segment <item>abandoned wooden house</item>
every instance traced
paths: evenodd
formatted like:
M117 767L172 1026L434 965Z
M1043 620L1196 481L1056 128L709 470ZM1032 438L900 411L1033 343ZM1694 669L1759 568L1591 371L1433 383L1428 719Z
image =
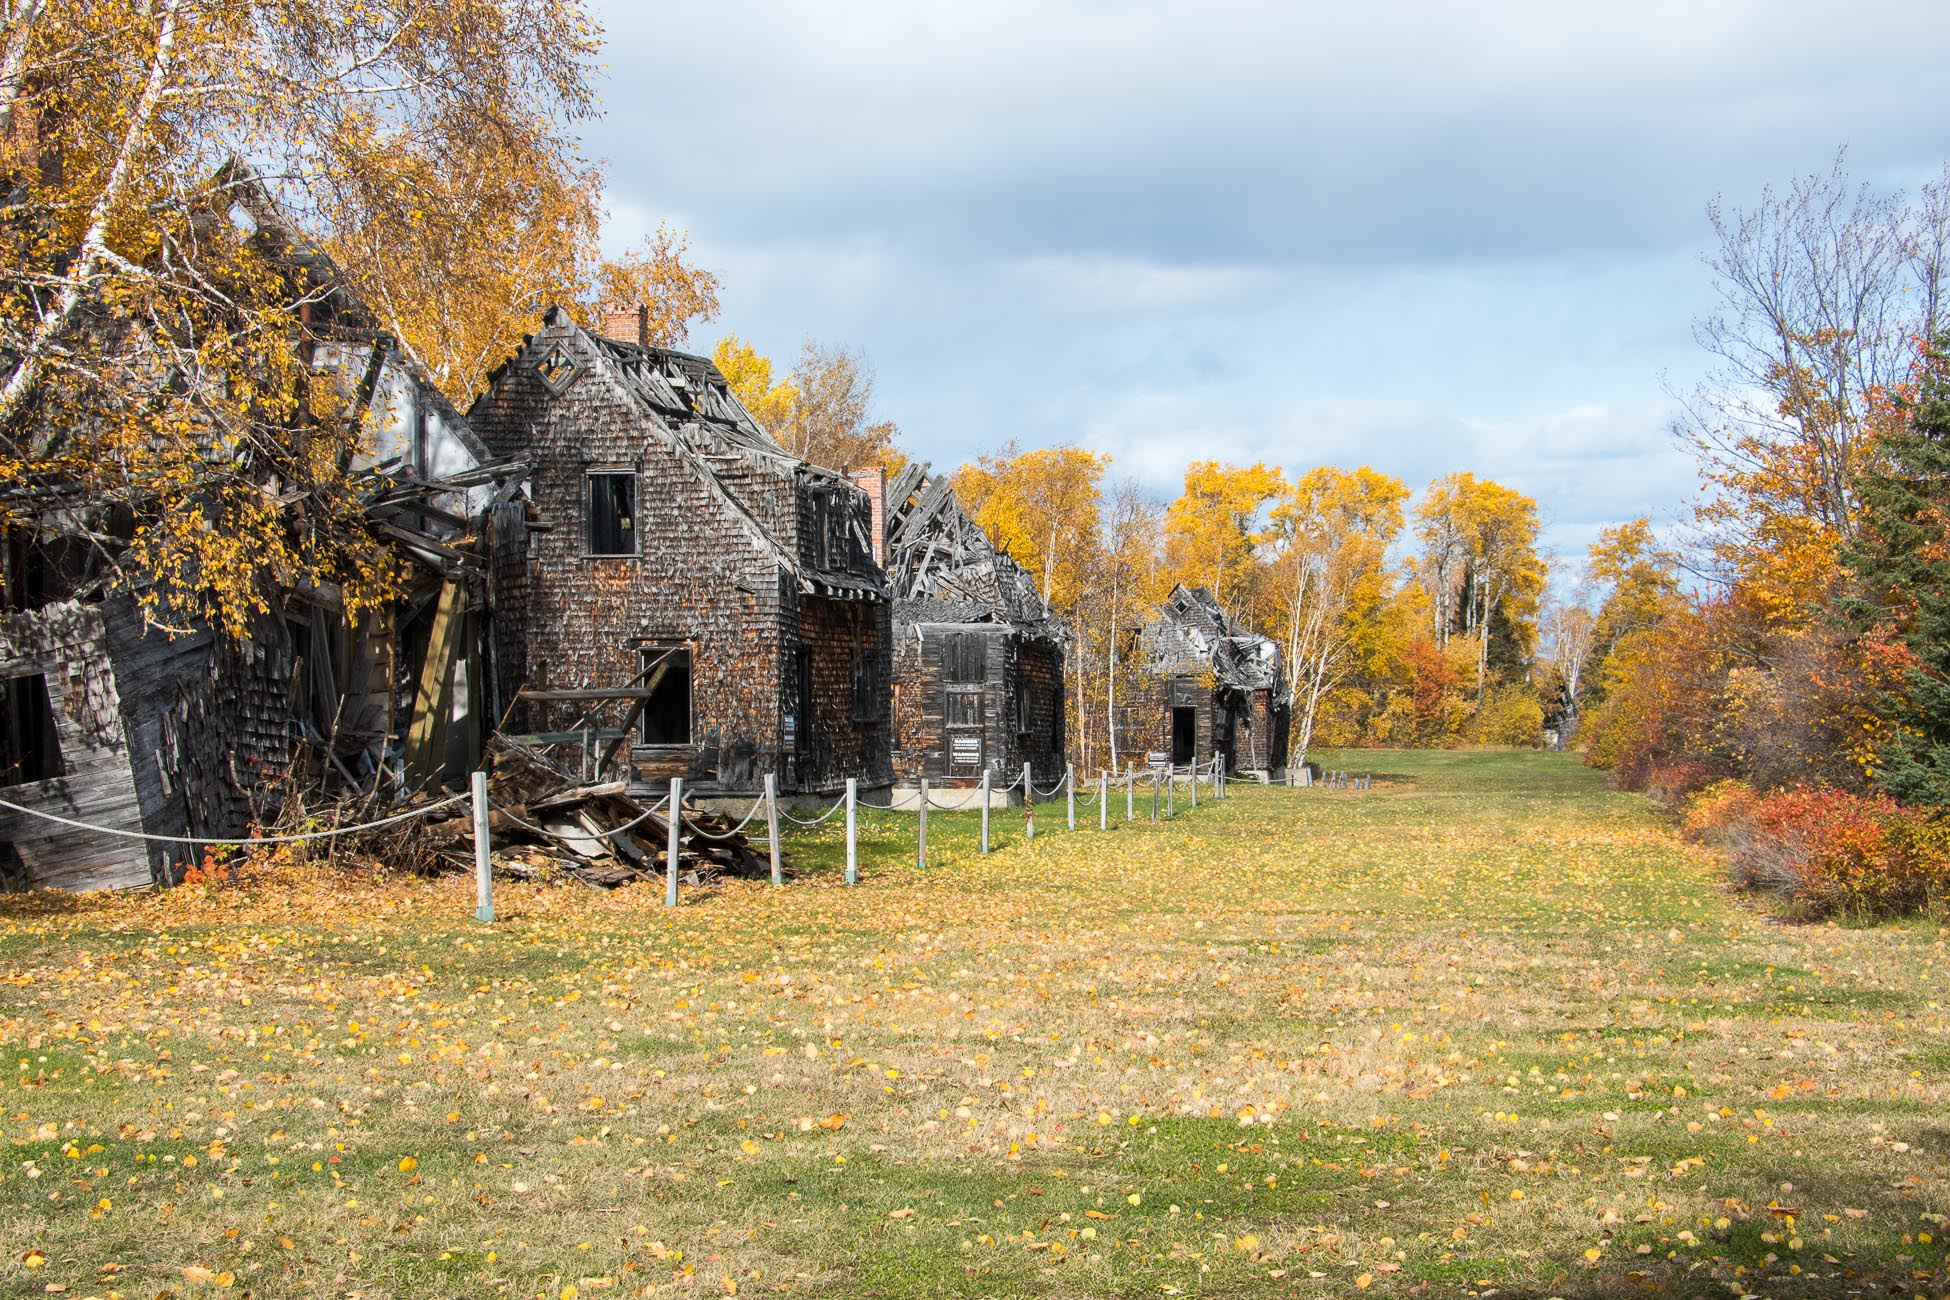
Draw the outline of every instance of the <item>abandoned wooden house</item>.
M488 567L477 554L483 512L523 509L511 499L510 467L494 467L460 415L365 317L323 252L293 239L286 249L302 305L297 345L315 375L335 376L354 396L369 446L351 465L371 483L364 499L367 526L391 543L408 575L401 601L349 623L337 589L285 590L240 642L199 624L183 635L150 624L134 591L105 573L100 550L76 542L78 528L103 533L97 508L42 488L34 510L15 510L28 523L6 534L0 609L0 799L91 826L158 836L237 837L274 816L276 800L291 779L380 794L467 768L478 751L478 722L491 711L478 640L466 636L489 616ZM168 883L198 854L190 845L103 834L0 808L0 888L94 889ZM289 240L268 197L244 187L249 217L266 240Z
M884 493L884 558L894 598L894 657L895 775L900 788L916 788L923 776L936 788L977 787L985 770L996 787L1006 786L1029 763L1038 784L1054 785L1066 764L1066 627L1044 601L1031 576L967 515L944 476L931 475L926 465L910 464L889 479L879 469L853 475L877 498Z
M496 668L506 696L516 702L508 729L597 775L656 785L681 775L688 791L704 795L755 792L772 772L786 794L827 793L854 777L870 789L890 782L889 652L890 606L872 545L870 498L846 477L785 453L743 408L710 360L645 344L641 312L613 314L603 334L581 328L557 308L496 373L468 416L495 454L529 460L532 500L555 527L506 552L508 574L496 624Z
M1139 632L1141 668L1127 687L1121 709L1124 737L1120 748L1148 755L1153 763L1205 763L1223 755L1228 772L1258 774L1274 780L1283 772L1287 760L1289 711L1279 645L1250 631L1227 614L1208 590L1178 585Z

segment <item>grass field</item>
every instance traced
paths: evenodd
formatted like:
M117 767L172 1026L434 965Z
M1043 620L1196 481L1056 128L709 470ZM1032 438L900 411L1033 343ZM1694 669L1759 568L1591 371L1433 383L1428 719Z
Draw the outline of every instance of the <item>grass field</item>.
M1935 1295L1950 1292L1950 936L1939 926L1790 926L1726 892L1707 857L1678 843L1651 810L1560 755L1349 754L1378 778L1370 794L1251 788L1163 824L1065 832L1059 806L1025 845L1018 812L998 816L998 852L974 853L971 816L933 817L929 869L912 864L912 818L869 818L859 887L840 884L838 830L806 832L790 847L807 872L797 883L700 890L666 913L659 888L502 887L499 925L472 924L470 881L375 881L316 867L150 897L0 900L0 1105L8 1141L0 1177L0 1295L369 1297L795 1294L805 1296L1368 1295Z

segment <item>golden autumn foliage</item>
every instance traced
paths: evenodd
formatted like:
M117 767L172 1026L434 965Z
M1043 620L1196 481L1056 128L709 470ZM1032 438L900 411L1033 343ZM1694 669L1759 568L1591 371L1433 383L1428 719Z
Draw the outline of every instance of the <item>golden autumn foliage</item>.
M1167 507L1164 524L1165 556L1175 582L1208 589L1224 608L1237 612L1251 595L1255 552L1264 523L1263 514L1284 486L1278 469L1261 463L1242 466L1200 459L1187 466L1182 494Z
M1291 762L1304 762L1324 705L1366 667L1372 666L1388 629L1384 613L1393 584L1387 554L1404 526L1408 488L1398 480L1364 466L1350 472L1331 467L1316 468L1283 487L1266 535L1274 579L1279 589L1284 659L1293 703Z
M956 496L993 541L1028 570L1049 606L1065 615L1075 610L1087 587L1098 579L1099 534L1103 479L1110 457L1071 446L1023 451L1010 443L994 454L962 467L952 478Z
M351 328L387 335L460 404L552 300L588 315L610 294L649 302L666 333L715 312L715 279L685 264L683 236L661 229L640 252L612 262L599 256L600 173L580 158L574 128L596 108L590 80L601 34L579 4L517 0L335 0L271 4L30 0L0 9L0 146L7 218L0 230L0 524L29 535L49 527L93 550L88 571L139 591L151 616L172 624L207 616L237 636L266 608L266 591L310 584L342 589L350 613L385 595L388 564L360 527L347 474L359 447L358 406L342 384L312 371L313 325L349 293L369 315Z
M799 395L788 377L774 383L772 362L751 345L734 334L721 339L713 350L712 359L727 381L732 391L757 422L769 432L784 429Z
M773 362L737 335L728 335L715 346L713 359L744 406L787 452L834 470L880 467L892 474L908 462L898 443L900 429L892 420L874 419L874 373L864 354L807 340L795 369L775 383Z

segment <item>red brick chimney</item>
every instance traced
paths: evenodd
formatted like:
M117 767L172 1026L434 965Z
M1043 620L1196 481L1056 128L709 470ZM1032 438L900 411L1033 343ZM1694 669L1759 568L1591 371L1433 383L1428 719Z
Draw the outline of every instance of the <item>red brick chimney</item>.
M601 329L604 336L619 341L631 342L643 347L648 347L648 305L638 305L633 307L625 306L606 308L602 314Z
M870 533L875 563L884 566L886 562L886 523L885 519L887 474L883 467L848 470L848 478L866 492L871 502L871 520Z

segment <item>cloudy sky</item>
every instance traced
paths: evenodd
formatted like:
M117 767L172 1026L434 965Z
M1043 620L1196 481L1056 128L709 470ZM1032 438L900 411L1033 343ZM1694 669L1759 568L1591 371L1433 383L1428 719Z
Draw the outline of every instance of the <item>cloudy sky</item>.
M1796 0L1513 0L1323 3L725 0L686 6L596 0L609 33L604 118L590 143L611 164L612 241L626 244L663 219L689 230L699 262L722 274L724 315L693 346L734 331L786 362L808 336L865 350L878 371L879 402L914 454L948 466L1004 443L1088 445L1169 498L1191 458L1376 466L1419 486L1437 474L1467 468L1535 495L1556 549L1572 556L1602 524L1642 514L1675 518L1694 489L1690 463L1672 447L1669 392L1705 369L1690 324L1709 304L1707 202L1750 203L1763 185L1826 167L1842 145L1857 177L1908 190L1950 161L1950 6L1935 0L1806 4Z

